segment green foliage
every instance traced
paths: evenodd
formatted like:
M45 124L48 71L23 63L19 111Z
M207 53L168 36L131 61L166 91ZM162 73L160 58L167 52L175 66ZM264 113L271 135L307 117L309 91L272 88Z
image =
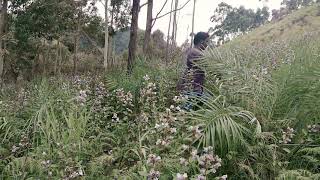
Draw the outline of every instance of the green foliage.
M281 174L275 179L280 180L303 180L310 179L315 180L319 178L320 176L319 174L313 174L309 172L304 170L299 169L297 170L285 171L281 172Z
M74 15L72 11L76 7L73 7L71 3L66 3L62 1L58 2L54 1L44 1L38 0L33 2L29 5L25 7L26 9L18 12L19 16L18 15L15 24L15 28L16 32L15 32L17 39L22 42L26 42L29 37L42 37L50 39L54 38L57 39L61 33L66 31L71 28L75 26Z
M240 36L234 39L232 44L240 43L238 45L252 45L269 44L275 41L290 41L294 40L298 37L305 35L305 33L315 33L319 31L320 23L320 16L317 15L319 11L319 4L314 5L309 7L304 7L280 18L281 19L271 21L270 23L266 23L265 25L252 30L249 34Z
M91 38L97 42L100 47L103 47L104 45L104 30L103 21L101 17L94 15L95 16L90 16L87 23L85 23L85 25L83 28L83 29ZM88 47L83 47L84 49L88 49ZM87 42L90 43L92 42ZM87 41L89 41L88 39Z
M247 134L251 138L246 138L244 147L237 147L244 152L231 151L225 156L228 158L227 165L232 164L236 172L240 172L235 177L240 179L249 177L253 179L264 177L271 179L275 178L278 174L280 169L287 170L304 169L308 171L312 174L318 174L319 162L317 153L318 149L318 140L319 136L315 136L307 130L307 125L319 123L319 114L317 110L320 106L318 102L319 90L318 73L320 68L318 61L319 44L315 38L317 33L313 34L311 33L299 39L288 42L280 42L252 47L248 46L239 47L236 42L220 48L209 50L200 64L206 71L208 81L206 87L212 94L221 95L214 98L209 97L209 102L216 98L216 104L226 108L237 106L253 113L259 123L256 129L251 128ZM198 115L198 119L202 119L207 123L211 122L212 117L219 117L221 111L213 111L210 109L218 109L216 105L206 105L206 101L203 101L204 105L199 111L191 112L192 115L201 112L215 112L204 115L205 113ZM294 133L291 143L298 143L292 146L283 144L282 139L287 136L285 130L286 127L294 127ZM218 129L221 131L225 131L220 124L213 124L212 129ZM226 146L231 141L224 134L222 140ZM224 112L234 112L225 110ZM218 101L219 97L223 100ZM223 150L228 149L225 146Z
M319 140L319 94L320 90L319 79L319 36L315 33L311 33L296 40L254 45L240 44L236 41L215 49L208 49L199 65L205 69L207 82L205 88L209 95L205 97L189 99L190 103L197 103L195 110L187 112L182 109L188 100L183 95L176 94L175 87L179 74L179 60L174 60L166 67L160 59L148 60L142 57L137 61L132 76L128 76L125 71L114 70L100 76L93 74L72 77L64 76L56 76L49 79L45 78L21 84L3 87L0 92L0 179L31 179L35 178L70 179L77 178L100 179L145 179L158 176L158 170L162 179L173 179L186 173L191 180L201 175L209 179L215 179L227 174L229 179L319 179L319 163L320 159Z
M303 6L308 6L314 3L316 1L312 0L283 0L281 4L285 6L286 8L290 10L290 11L295 10Z
M130 13L131 9L129 1L123 0L111 0L111 5L112 9L111 12L111 16L114 18L110 21L114 22L111 25L114 31L120 31L128 28L128 27L130 23Z
M256 121L254 116L250 112L242 110L241 108L233 106L227 103L225 97L218 95L219 96L207 97L204 99L200 98L198 101L202 102L204 107L200 108L200 110L194 112L190 112L189 115L194 122L203 126L204 132L203 136L199 138L199 144L206 147L211 146L216 148L216 151L223 155L224 154L231 150L236 150L239 146L244 141L244 136L250 136L250 131L244 126Z
M240 33L245 33L254 28L258 27L262 25L268 21L269 15L268 9L266 6L262 9L259 8L255 13L252 9L245 9L245 7L241 6L238 8L234 8L227 4L223 2L218 5L218 7L215 11L215 14L211 17L211 21L217 24L212 30L213 32L213 36L219 37L219 41L224 42L227 37L231 37L239 34Z

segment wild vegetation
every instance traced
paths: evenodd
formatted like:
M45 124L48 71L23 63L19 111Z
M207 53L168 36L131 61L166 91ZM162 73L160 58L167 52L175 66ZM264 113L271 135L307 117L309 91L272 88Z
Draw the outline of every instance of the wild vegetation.
M221 46L207 49L200 65L206 70L207 79L205 87L209 95L195 100L203 103L194 110L187 111L183 108L185 103L197 104L187 96L179 94L176 90L176 84L184 69L180 56L182 49L177 47L172 39L170 45L173 49L168 56L163 32L155 31L151 37L150 46L155 48L143 53L143 33L137 31L137 46L138 52L130 76L124 69L124 65L118 62L114 64L105 71L98 67L103 65L103 59L99 43L95 44L92 39L95 33L97 40L104 35L98 30L103 28L98 17L92 14L87 18L80 40L80 48L76 43L68 46L70 35L63 29L56 35L60 40L49 40L43 37L57 31L54 27L46 34L40 31L37 37L31 33L36 33L32 26L22 22L29 20L24 12L14 24L16 28L23 26L31 32L23 45L11 41L17 37L7 31L6 48L5 58L6 62L5 81L0 92L0 179L175 179L179 180L194 179L200 180L209 179L320 179L320 46L320 31L314 27L320 11L318 4L312 6L300 9L293 12L280 21L271 22ZM284 27L290 32L283 24L292 26L292 31L297 32L295 38L273 32L274 38L269 38L269 33L261 33L270 28ZM302 30L296 31L296 21L301 16L309 22L305 27L306 33ZM8 82L15 72L20 72L14 83ZM128 52L124 51L117 59L128 59ZM37 11L42 8L30 5L28 10ZM127 32L117 32L112 38L125 34L129 36ZM79 59L73 60L76 48ZM73 61L78 65L73 70ZM34 60L43 60L34 64ZM63 20L51 17L55 20Z

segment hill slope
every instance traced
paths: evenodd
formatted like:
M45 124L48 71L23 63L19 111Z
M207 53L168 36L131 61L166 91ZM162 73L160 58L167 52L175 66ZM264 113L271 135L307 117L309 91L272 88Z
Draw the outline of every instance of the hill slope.
M297 10L286 16L282 20L278 21L274 21L267 24L263 26L258 28L247 34L239 37L233 40L234 43L241 42L242 44L245 43L253 44L261 42L268 42L276 40L288 40L301 35L312 32L320 31L320 4L318 4L313 6L307 7Z

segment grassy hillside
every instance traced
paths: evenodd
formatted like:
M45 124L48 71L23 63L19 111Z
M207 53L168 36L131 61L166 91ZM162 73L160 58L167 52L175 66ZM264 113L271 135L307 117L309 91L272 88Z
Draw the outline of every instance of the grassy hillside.
M202 60L206 74L206 95L202 97L187 97L176 91L177 80L181 75L177 73L178 64L174 60L164 66L163 59L137 59L132 76L128 76L125 70L75 76L53 76L49 78L44 77L27 82L4 86L0 91L0 179L113 179L138 180L142 179L155 180L179 179L242 180L300 180L305 179L320 180L320 53L320 33L309 33L320 27L315 24L320 22L316 19L317 6L300 10L278 22L266 25L245 36L240 37L220 48L209 49ZM302 17L309 25L299 26L296 20ZM184 109L192 103L194 110ZM287 30L282 34L277 31L282 28ZM272 40L284 39L274 44ZM263 43L252 45L254 41Z
M246 35L241 36L233 41L233 43L241 42L242 43L248 43L253 44L261 42L267 42L277 40L286 40L303 35L303 34L318 31L320 31L320 5L318 4L313 6L308 7L297 10L290 14L285 17L279 21L274 21L254 30Z

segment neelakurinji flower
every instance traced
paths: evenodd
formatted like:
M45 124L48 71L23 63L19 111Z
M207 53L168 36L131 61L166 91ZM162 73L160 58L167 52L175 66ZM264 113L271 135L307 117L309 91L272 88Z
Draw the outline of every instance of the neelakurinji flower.
M184 174L177 173L176 178L178 180L187 180L188 176L187 173L182 173Z
M282 136L282 140L279 142L282 143L287 144L291 142L294 135L294 129L289 127L287 127L284 131L283 129Z
M159 156L157 156L153 154L149 154L147 161L147 164L154 166L155 164L161 161L161 157Z
M156 171L153 169L152 168L147 177L147 180L158 180L160 177L160 172L158 171Z
M308 125L308 129L310 133L319 133L320 131L320 125L319 124L316 124L312 125Z

